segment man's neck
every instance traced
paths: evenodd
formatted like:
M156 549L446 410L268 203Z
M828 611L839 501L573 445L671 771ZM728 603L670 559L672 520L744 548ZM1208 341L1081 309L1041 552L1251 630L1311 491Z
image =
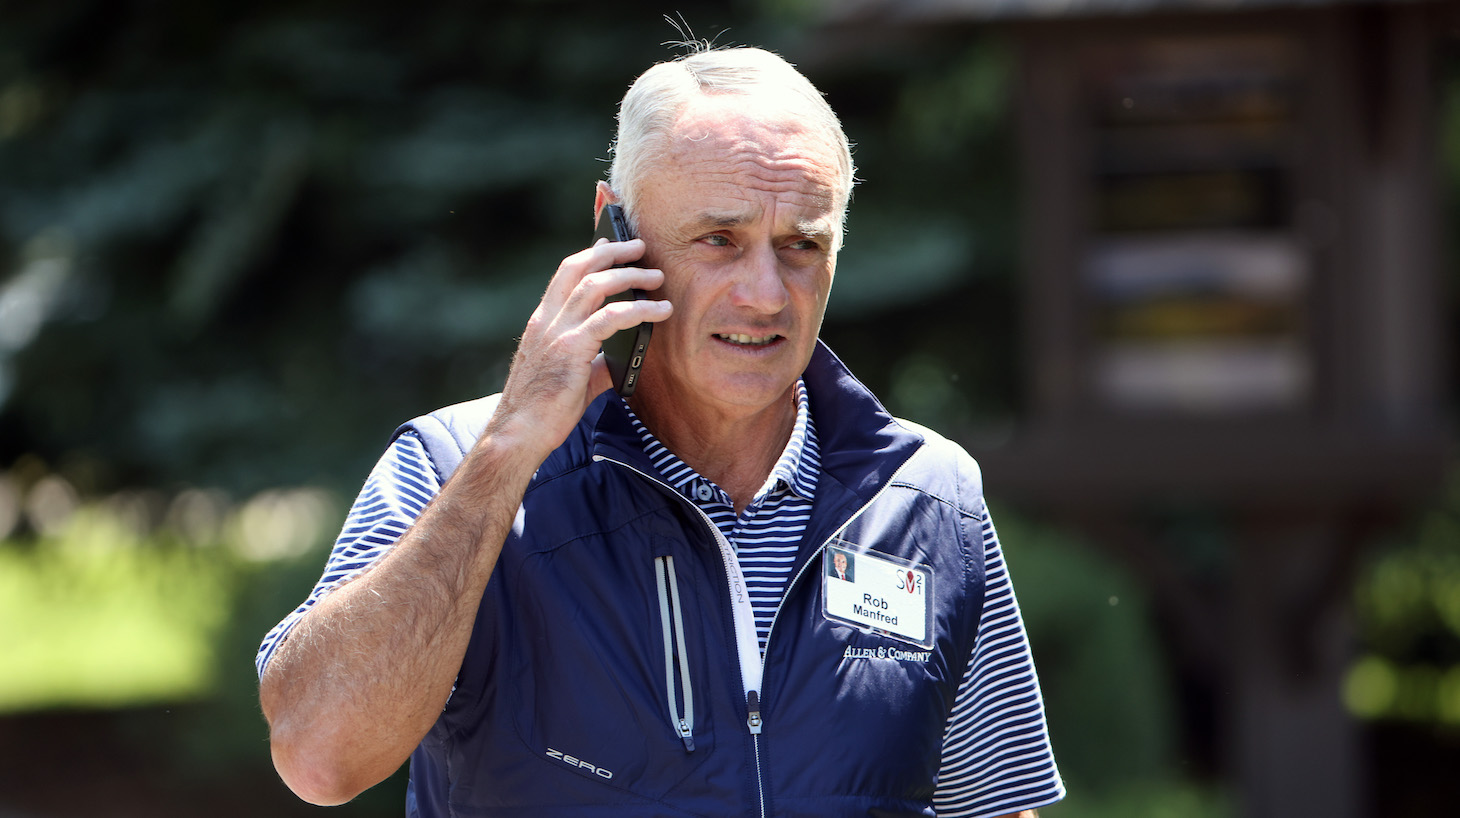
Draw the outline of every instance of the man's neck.
M730 495L737 513L743 511L769 476L785 449L795 425L797 410L794 387L780 400L760 411L741 415L689 411L682 407L661 407L653 400L632 400L634 412L660 442L700 475L712 481Z

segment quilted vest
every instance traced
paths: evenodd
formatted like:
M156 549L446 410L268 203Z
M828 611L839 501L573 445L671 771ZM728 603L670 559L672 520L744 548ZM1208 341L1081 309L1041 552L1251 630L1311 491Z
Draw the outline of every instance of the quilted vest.
M977 633L982 604L981 481L972 458L933 432L893 419L823 345L805 375L822 454L822 471L806 535L766 644L760 676L749 681L744 635L736 626L738 586L716 530L694 505L658 480L619 397L608 391L595 400L567 441L546 460L531 482L483 598L455 690L437 722L412 756L407 815L415 817L931 815L944 730ZM925 638L917 643L886 630L828 616L829 548L878 565L905 564L929 584ZM485 426L496 400L488 398L444 409L402 426L420 436L437 470L447 479Z

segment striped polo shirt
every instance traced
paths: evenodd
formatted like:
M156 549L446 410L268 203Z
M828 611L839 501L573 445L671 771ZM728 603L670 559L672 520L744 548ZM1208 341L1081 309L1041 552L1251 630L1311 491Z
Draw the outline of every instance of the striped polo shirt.
M985 513L982 532L985 561L985 601L976 646L965 671L946 731L934 804L938 815L962 818L1003 815L1013 809L1030 809L1056 802L1065 795L1044 727L1043 707L1026 636L993 524ZM790 440L767 480L739 516L727 494L668 450L635 416L632 420L646 453L664 481L701 509L734 547L746 578L762 653L770 625L784 593L810 514L820 468L820 454L804 383L798 382L795 393L797 414ZM442 486L418 436L409 432L399 435L372 472L350 512L322 576L306 601L267 634L255 660L259 674L294 624L325 594L363 572L393 546Z

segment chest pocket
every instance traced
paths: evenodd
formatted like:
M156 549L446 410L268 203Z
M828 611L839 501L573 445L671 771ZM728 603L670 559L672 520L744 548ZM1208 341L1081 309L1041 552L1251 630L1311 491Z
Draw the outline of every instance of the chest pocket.
M661 630L665 664L665 687L667 694L667 710L672 727L683 743L687 752L693 752L695 748L694 733L695 712L693 674L691 673L684 626L683 603L679 590L679 582L672 554L653 558L660 613Z
M708 672L707 625L701 612L717 605L696 576L666 543L645 546L642 536L630 541L611 532L587 537L525 561L517 585L520 621L515 631L537 637L513 641L507 694L516 735L534 752L580 783L615 788L656 800L668 797L697 771L715 749L714 714L705 705L718 686Z

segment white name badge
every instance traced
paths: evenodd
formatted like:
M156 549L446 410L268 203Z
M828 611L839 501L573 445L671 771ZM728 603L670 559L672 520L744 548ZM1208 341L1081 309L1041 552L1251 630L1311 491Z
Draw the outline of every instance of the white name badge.
M824 614L828 619L853 626L861 630L882 633L925 647L931 647L933 640L930 632L932 572L930 568L866 550L841 540L834 540L824 548Z

